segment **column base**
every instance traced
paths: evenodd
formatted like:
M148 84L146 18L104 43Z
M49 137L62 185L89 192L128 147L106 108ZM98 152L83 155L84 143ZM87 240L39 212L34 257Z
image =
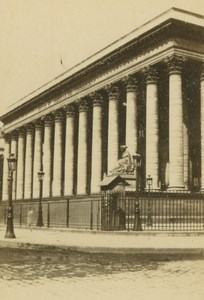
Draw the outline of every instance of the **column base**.
M185 186L169 186L167 189L168 192L180 191L184 191L188 192L188 189L187 191Z

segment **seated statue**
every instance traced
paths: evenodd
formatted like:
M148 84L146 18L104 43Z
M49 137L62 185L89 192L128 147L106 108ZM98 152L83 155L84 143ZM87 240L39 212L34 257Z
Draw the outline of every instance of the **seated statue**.
M118 160L115 166L110 172L110 174L118 175L121 174L128 174L133 172L134 168L131 155L127 150L127 146L123 145L121 145L120 148L122 155L121 159Z

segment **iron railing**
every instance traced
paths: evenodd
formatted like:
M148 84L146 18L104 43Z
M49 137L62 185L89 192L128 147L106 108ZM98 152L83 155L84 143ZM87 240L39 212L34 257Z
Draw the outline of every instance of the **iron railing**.
M135 230L135 223L140 217L140 222L143 230L148 231L183 231L204 230L204 194L183 192L179 193L173 193L153 191L149 192L121 192L107 191L102 194L102 203L101 207L102 213L102 225L101 223L102 230Z
M100 230L101 218L101 202L100 198L90 199L71 199L46 201L42 201L43 221L44 227L72 228L93 229ZM28 213L31 208L33 212L32 216L31 226L36 226L37 222L38 214L39 203L35 201L30 201L27 203L13 202L14 218L14 226L28 226ZM7 204L2 203L0 206L0 224L6 224L7 216Z
M129 231L137 229L138 217L141 224L141 229L145 231L183 231L204 230L204 194L183 192L178 193L168 192L149 191L139 192L124 192L106 191L101 193L101 197L93 197L57 200L55 199L48 201L42 201L43 219L44 227L75 228L83 229L108 230L125 230ZM27 226L28 211L32 208L33 212L31 226L36 226L37 222L39 205L38 201L29 201L20 202L13 201L14 217L14 226ZM0 204L0 224L6 224L7 216L7 203Z

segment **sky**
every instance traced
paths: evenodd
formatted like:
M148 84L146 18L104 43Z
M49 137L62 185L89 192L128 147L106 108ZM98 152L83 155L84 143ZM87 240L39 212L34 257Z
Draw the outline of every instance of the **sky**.
M143 24L171 7L176 7L198 13L204 15L204 0L140 0L0 0L0 117L8 107L28 94L56 77L70 68L129 32Z

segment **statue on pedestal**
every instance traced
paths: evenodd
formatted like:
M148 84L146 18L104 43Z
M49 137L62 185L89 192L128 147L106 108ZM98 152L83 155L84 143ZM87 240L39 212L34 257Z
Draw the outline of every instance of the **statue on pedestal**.
M134 170L134 166L133 164L131 155L127 150L128 147L125 145L121 145L120 148L122 155L121 159L118 160L115 166L110 172L111 175L130 174L132 174Z

